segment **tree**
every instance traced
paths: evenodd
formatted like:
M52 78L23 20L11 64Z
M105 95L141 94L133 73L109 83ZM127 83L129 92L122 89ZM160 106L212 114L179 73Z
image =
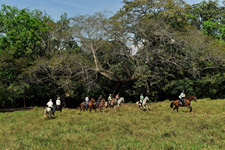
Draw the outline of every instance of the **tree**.
M1 64L0 69L0 74L1 80L4 85L9 88L10 91L14 91L14 95L18 96L25 93L26 88L28 84L27 82L23 89L21 85L23 81L23 86L26 81L24 80L21 82L20 75L26 68L32 64L32 61L37 59L40 57L45 55L45 46L43 40L46 35L48 30L50 30L46 23L50 22L52 20L45 13L44 16L40 10L31 11L28 9L22 9L20 10L15 7L7 6L2 4L2 8L0 11L0 24L2 25L0 28L1 33L0 40L0 60ZM22 88L25 92L20 92ZM19 91L17 95L15 91Z
M225 33L225 20L224 5L220 4L218 0L214 1L210 0L207 2L205 0L200 3L196 4L194 4L192 8L191 8L187 11L189 14L189 20L191 24L202 30L205 34L215 37L220 40L224 41L225 39L224 35Z

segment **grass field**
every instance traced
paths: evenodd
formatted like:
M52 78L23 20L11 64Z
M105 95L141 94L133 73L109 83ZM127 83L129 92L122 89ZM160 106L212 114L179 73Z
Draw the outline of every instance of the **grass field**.
M97 113L91 112L81 112L76 109L64 109L62 113L56 111L56 118L52 119L44 119L44 108L34 108L30 110L18 111L6 113L0 113L0 145L0 149L7 150L24 149L39 149L43 150L52 149L66 149L70 150L93 149L103 150L107 149L111 150L124 149L129 149L133 150L140 149L161 149L170 150L174 149L181 150L221 149L221 150L225 149L225 100L217 100L203 99L198 101L198 103L192 102L193 113L189 113L189 108L179 108L179 112L173 111L169 106L171 102L167 101L156 103L149 103L150 109L149 111L143 111L137 108L135 104L129 103L123 104L123 106L118 110L109 109L108 111L103 113L98 110Z

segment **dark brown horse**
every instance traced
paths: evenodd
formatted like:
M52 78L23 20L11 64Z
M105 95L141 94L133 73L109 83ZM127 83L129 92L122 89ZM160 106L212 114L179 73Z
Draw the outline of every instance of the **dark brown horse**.
M105 99L104 98L100 101L99 105L100 111L102 111L104 106L105 106Z
M189 107L191 113L192 111L192 107L190 105L192 100L194 100L197 104L197 98L195 96L191 96L187 99L185 99L185 104L188 108ZM173 110L177 109L177 113L178 111L179 105L180 107L184 107L186 106L182 106L184 105L178 101L180 100L176 100L172 102L171 101L170 107L173 108ZM173 107L175 105L174 109Z
M62 110L62 109L64 105L64 103L61 104L63 105L54 105L55 109L55 111L60 111L61 114Z
M83 101L80 105L80 111L83 111L81 110L85 111L85 108L87 111L89 108L90 113L92 109L94 109L96 113L96 103L94 98L91 98L88 104L88 108L86 109L86 106L84 102Z

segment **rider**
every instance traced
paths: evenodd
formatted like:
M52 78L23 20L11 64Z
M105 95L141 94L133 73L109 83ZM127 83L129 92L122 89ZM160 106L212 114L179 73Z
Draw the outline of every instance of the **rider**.
M100 101L101 103L102 97L102 96L101 94L97 101L97 106L98 108Z
M89 97L88 95L85 99L86 107L87 108L88 108L89 98Z
M119 94L117 94L115 98L116 101L120 100L119 99Z
M185 106L185 98L186 96L183 89L181 93L179 96L180 101L182 102L183 106Z
M140 104L142 105L143 100L144 98L143 94L141 94L140 99Z
M53 107L53 103L51 98L47 104L48 107L51 108L51 109L54 114L55 108Z
M112 99L111 94L109 94L108 100L110 103Z
M57 97L56 104L56 108L60 109L61 108L61 104L60 97Z

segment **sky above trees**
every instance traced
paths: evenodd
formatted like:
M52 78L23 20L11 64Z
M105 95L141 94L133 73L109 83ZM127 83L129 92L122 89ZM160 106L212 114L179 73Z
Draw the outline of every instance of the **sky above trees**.
M59 20L61 15L66 12L67 13L69 17L73 17L77 15L93 14L96 12L109 11L113 13L117 12L121 7L122 9L122 1L124 0L40 0L36 1L26 0L2 0L4 1L0 1L0 5L5 4L11 6L15 6L20 9L24 8L28 8L32 10L37 9L41 10L42 11L46 11L53 19L58 20ZM184 0L189 4L193 4L201 2L203 0Z

